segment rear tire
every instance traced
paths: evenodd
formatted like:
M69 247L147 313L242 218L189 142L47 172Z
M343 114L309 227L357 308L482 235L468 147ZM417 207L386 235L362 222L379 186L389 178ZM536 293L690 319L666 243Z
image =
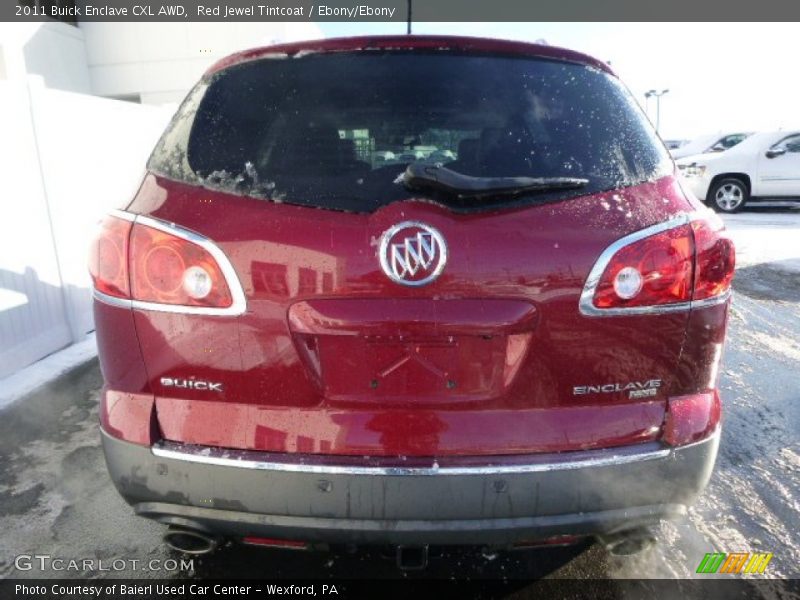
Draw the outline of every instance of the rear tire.
M716 212L731 213L735 213L741 210L745 205L749 199L749 192L748 187L745 182L738 178L731 177L729 178L724 178L714 183L709 192L707 198L707 204L711 206Z

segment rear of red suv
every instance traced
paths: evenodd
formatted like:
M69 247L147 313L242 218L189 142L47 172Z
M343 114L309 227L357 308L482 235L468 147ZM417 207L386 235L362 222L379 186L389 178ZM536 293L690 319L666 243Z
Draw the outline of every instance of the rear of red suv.
M720 411L717 375L724 339L735 253L718 220L682 190L665 150L629 94L604 63L570 51L528 44L465 38L407 37L342 39L277 46L234 55L210 69L186 99L151 156L147 174L132 203L105 219L91 256L98 344L105 383L101 407L102 441L113 482L138 514L172 525L175 545L203 552L221 537L287 546L344 542L407 545L478 543L504 545L568 535L615 536L682 513L708 482L718 446Z

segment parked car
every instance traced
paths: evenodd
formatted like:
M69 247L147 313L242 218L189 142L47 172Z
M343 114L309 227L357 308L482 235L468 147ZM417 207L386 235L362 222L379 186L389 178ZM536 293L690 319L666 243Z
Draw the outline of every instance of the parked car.
M396 164L398 161L394 152L385 150L383 151L377 151L373 153L372 160L375 165L379 165Z
M596 535L613 553L638 550L653 540L647 527L684 513L710 479L719 441L721 406L717 383L734 264L734 248L714 213L682 191L671 160L642 112L605 62L556 47L477 38L406 36L300 42L234 54L213 66L189 94L149 159L147 174L134 198L104 220L90 260L99 353L104 379L100 410L103 445L112 481L137 514L170 526L164 538L174 549L206 553L223 540L302 549L332 543L395 545L401 567L422 567L428 544L530 545ZM364 140L445 138L460 141L454 168L424 162L376 167L336 158L340 130L359 130Z
M397 157L399 162L403 163L407 163L425 159L426 155L424 151L418 150L414 150L402 153Z
M723 152L734 147L749 137L753 133L731 133L723 134L717 133L698 137L676 148L669 150L674 159L678 159L693 155L706 153Z
M730 150L720 154L708 154L686 157L676 162L693 193L717 211L729 213L740 211L748 202L769 199L800 199L800 131L777 131L756 134Z
M690 140L664 140L664 143L667 149L671 151L679 148Z
M454 161L457 158L454 152L448 149L442 150L437 150L428 155L427 159L429 162L440 163L446 163Z

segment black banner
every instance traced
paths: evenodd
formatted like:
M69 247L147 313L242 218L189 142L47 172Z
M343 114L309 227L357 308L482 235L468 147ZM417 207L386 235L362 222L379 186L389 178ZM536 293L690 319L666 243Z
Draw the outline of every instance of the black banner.
M76 21L198 22L294 22L303 21L326 22L404 22L408 20L410 8L414 22L458 22L579 21L594 22L617 21L627 22L650 21L800 21L800 3L784 0L760 0L756 2L732 2L724 0L671 0L667 2L649 2L637 0L500 0L493 2L482 0L307 0L200 0L196 1L142 0L4 0L0 5L0 21L44 21L52 19Z
M61 580L0 580L0 600L62 600L69 599L122 600L176 600L214 598L225 600L262 599L276 597L352 599L401 599L434 597L438 600L477 598L546 598L550 599L575 598L642 600L740 600L763 598L795 598L800 591L800 580L751 579L738 576L724 579L675 580L590 580L548 579L536 581L510 579L502 580L424 580L424 573L401 580L309 580L305 581L231 580L117 580L113 579Z

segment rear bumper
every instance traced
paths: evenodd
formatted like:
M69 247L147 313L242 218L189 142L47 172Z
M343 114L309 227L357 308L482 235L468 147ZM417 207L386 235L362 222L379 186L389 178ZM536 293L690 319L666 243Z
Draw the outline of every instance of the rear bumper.
M529 456L482 458L482 462L467 459L441 464L405 466L367 461L348 461L248 452L235 452L165 443L149 447L121 441L103 432L103 444L109 470L116 487L137 513L164 523L193 527L228 536L256 536L333 543L444 544L505 543L557 535L609 533L681 515L707 484L715 461L719 440L719 432L695 444L673 449L654 443L604 450Z

